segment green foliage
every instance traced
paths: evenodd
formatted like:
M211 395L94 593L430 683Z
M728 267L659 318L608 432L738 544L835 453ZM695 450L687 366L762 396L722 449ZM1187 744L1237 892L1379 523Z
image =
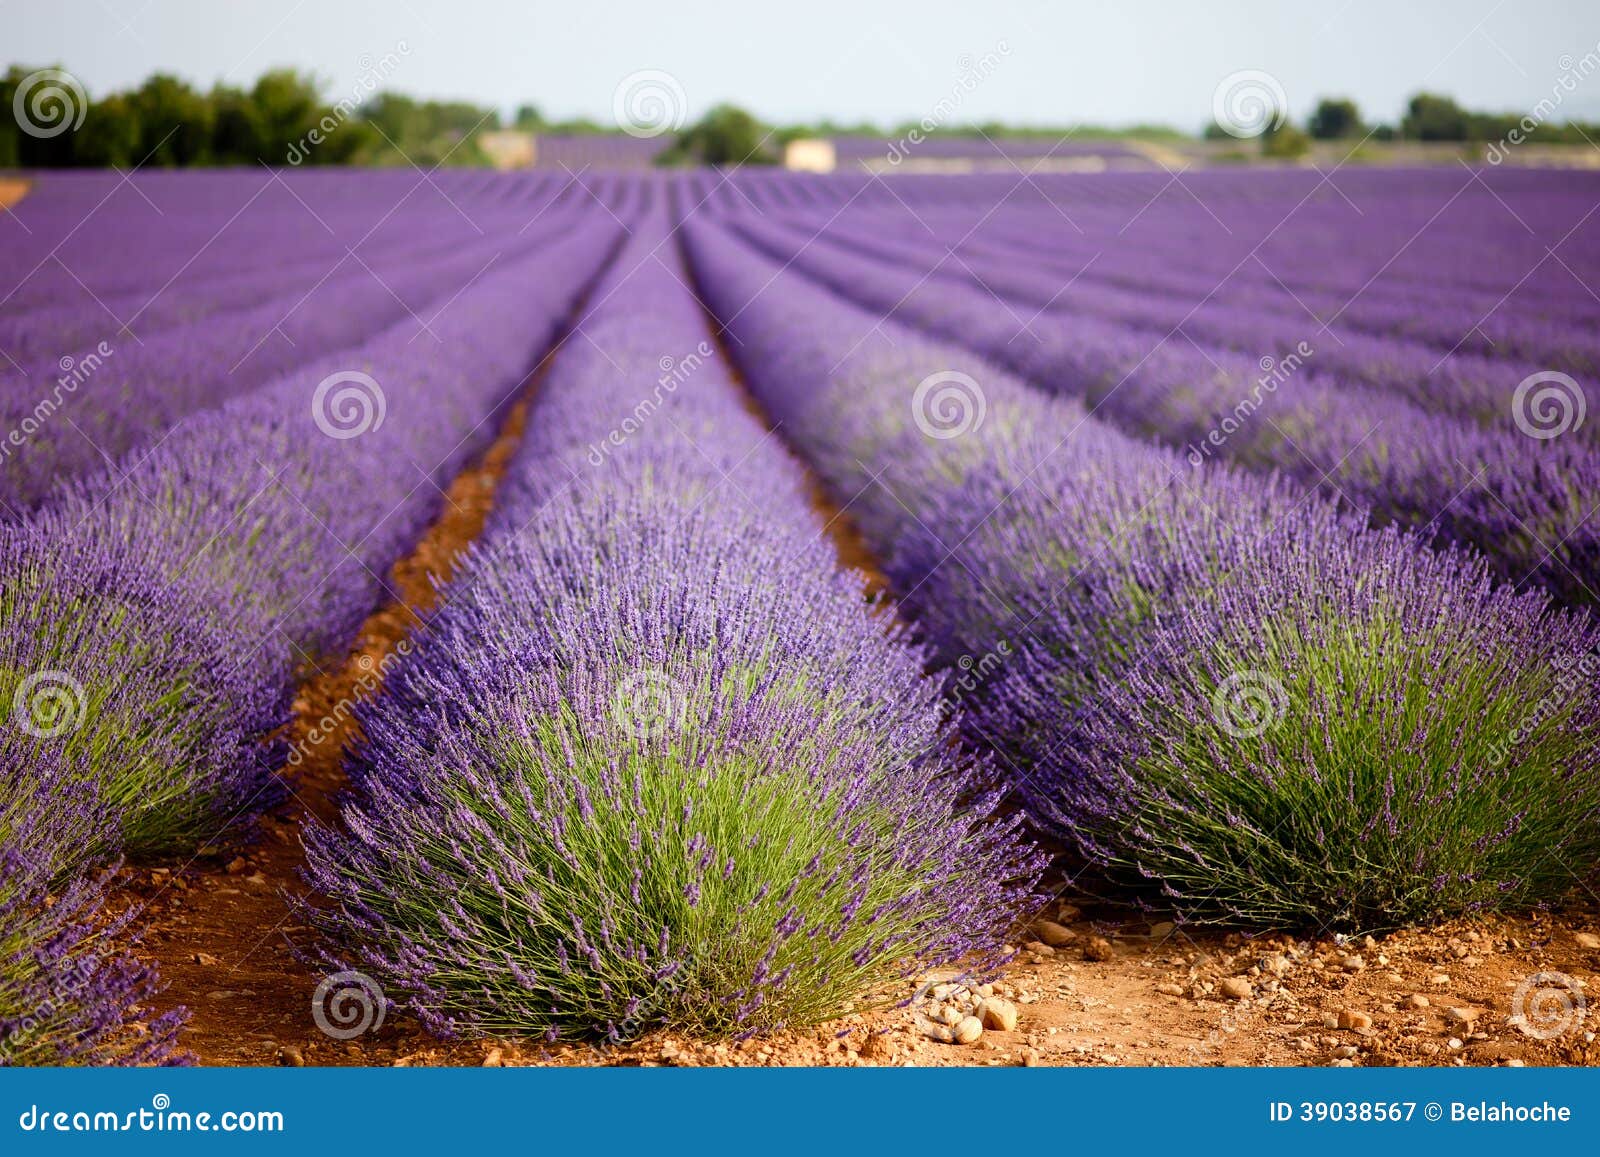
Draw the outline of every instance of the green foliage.
M181 167L207 163L211 158L210 140L214 111L208 98L177 77L165 74L155 74L127 98L138 128L136 151L142 164L153 167Z
M778 157L773 147L773 132L750 113L730 104L719 104L707 112L701 120L680 135L676 143L658 157L656 163L664 165L701 164L716 166L750 164L764 165L777 163Z
M1264 134L1261 143L1261 155L1268 158L1290 160L1304 156L1311 148L1311 138L1304 132L1285 121L1280 125Z
M1351 100L1344 98L1325 98L1320 101L1308 121L1307 128L1312 138L1320 140L1333 140L1365 136L1366 130L1358 106Z
M1411 97L1401 125L1401 133L1407 139L1423 141L1459 141L1468 139L1469 114L1450 97L1423 92Z
M363 122L371 127L375 139L361 159L377 164L458 165L487 164L487 158L472 139L476 132L499 128L499 118L494 112L465 102L420 101L402 94L382 92L360 109Z

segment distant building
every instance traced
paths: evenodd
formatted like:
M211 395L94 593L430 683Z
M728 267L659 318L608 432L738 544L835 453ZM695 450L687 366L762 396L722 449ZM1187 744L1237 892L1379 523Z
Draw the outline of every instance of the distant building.
M800 138L787 143L784 150L783 163L788 170L822 173L833 172L837 164L837 155L834 143L828 139Z
M532 134L513 130L493 130L479 133L476 137L477 144L496 169L503 170L530 168L535 164L536 154L535 138Z

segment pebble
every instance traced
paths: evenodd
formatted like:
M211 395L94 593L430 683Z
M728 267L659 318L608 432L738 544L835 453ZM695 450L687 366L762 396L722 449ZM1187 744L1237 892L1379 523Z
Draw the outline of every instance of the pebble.
M931 1024L925 1030L926 1034L930 1039L943 1043L952 1043L953 1035L951 1028L942 1024Z
M1363 970L1366 966L1366 962L1363 956L1357 955L1344 956L1340 961L1340 967L1349 972L1354 972Z
M1041 957L1053 957L1055 954L1055 949L1041 941L1032 941L1024 945L1024 950L1035 954Z
M1579 947L1588 950L1600 950L1600 935L1587 932L1574 932L1574 939Z
M1016 1006L1009 1001L995 997L988 997L980 1005L977 1013L983 1027L1003 1031L1011 1031L1016 1028L1018 1020L1018 1011Z
M1185 990L1181 985L1174 983L1168 982L1157 985L1157 991L1165 995L1174 996L1182 996Z
M1334 1067L1338 1067L1345 1068L1354 1067L1355 1062L1348 1058L1340 1058L1333 1062Z
M1060 947L1070 943L1076 939L1076 934L1070 929L1056 922L1047 920L1041 920L1034 923L1033 930L1038 940L1051 947Z
M1525 1062L1520 1059L1514 1058L1506 1060L1506 1067L1519 1068L1525 1067Z
M976 1043L983 1036L983 1023L976 1017L968 1016L953 1028L953 1037L956 1043L967 1045Z
M218 965L218 960L216 957L206 953L198 952L193 955L192 959L195 964L208 967Z
M1431 1006L1431 1002L1427 996L1420 994L1413 994L1407 998L1406 1002L1408 1006L1414 1009L1425 1009Z
M1460 1038L1452 1037L1447 1042L1448 1047L1453 1051L1460 1050L1463 1046L1463 1042Z
M491 1048L486 1055L482 1063L482 1067L503 1067L503 1054L501 1048Z
M1337 1029L1341 1023L1338 1015L1333 1013L1325 1013L1322 1018L1323 1027L1330 1029Z
M1100 936L1091 936L1085 944L1083 950L1084 958L1091 961L1103 962L1111 960L1114 955L1114 949L1108 940Z
M1451 1007L1446 1010L1446 1019L1454 1024L1471 1025L1478 1017L1478 1010L1462 1007Z
M1373 1023L1372 1017L1367 1013L1355 1010L1345 1009L1338 1014L1337 1027L1343 1029L1359 1031L1371 1030Z
M1431 984L1438 987L1447 987L1452 983L1450 975L1440 973L1432 976L1431 980Z
M1334 1048L1333 1053L1334 1057L1339 1058L1353 1058L1358 1055L1359 1050L1356 1046L1345 1045Z
M1236 1000L1247 1000L1254 994L1250 982L1240 977L1224 978L1220 983L1220 989L1223 995Z

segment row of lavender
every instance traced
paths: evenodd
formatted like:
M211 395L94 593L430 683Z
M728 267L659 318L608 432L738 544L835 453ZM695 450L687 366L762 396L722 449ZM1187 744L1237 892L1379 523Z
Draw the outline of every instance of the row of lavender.
M1056 266L1102 287L1130 286L1142 293L1180 297L1200 315L1247 306L1296 318L1328 312L1343 329L1365 329L1384 337L1412 335L1447 350L1469 348L1497 358L1527 347L1541 360L1591 336L1571 327L1600 318L1600 305L1583 280L1600 258L1600 179L1594 175L1477 170L1348 170L1334 172L1211 172L1071 178L971 177L958 181L817 179L743 174L710 197L712 209L756 206L765 211L827 217L848 225L854 214L915 225L918 237L938 236L955 251L1008 249L1031 265ZM1563 333L1543 325L1571 322Z
M718 1035L827 1020L896 977L963 958L992 959L1040 864L1002 821L975 765L954 751L937 684L922 673L923 655L862 601L858 575L841 574L797 465L744 406L690 293L662 213L637 230L572 341L555 357L483 538L410 655L361 719L365 740L342 829L322 828L310 840L313 882L335 905L305 912L331 939L330 964L359 967L437 1031L622 1038L661 1024Z
M296 676L308 663L339 654L386 589L383 577L437 510L442 486L489 437L497 415L613 247L620 231L609 215L597 212L562 239L475 281L435 321L438 342L416 343L408 320L354 348L305 363L273 383L181 422L144 456L62 495L33 516L0 530L0 697L16 709L0 736L0 845L6 857L0 904L7 921L0 956L0 1054L7 1060L151 1060L170 1043L170 1023L138 1041L121 1024L129 1006L147 997L152 978L107 956L107 935L96 912L96 867L115 855L164 855L233 833L282 792L283 735ZM317 385L334 377L343 383L322 410L314 402ZM70 904L41 902L64 889Z
M74 300L8 311L0 344L0 516L18 517L66 481L83 478L156 439L180 419L249 392L281 372L360 342L405 317L415 326L414 341L438 344L431 322L473 283L572 227L586 211L570 186L535 185L511 197L479 195L464 208L431 191L386 202L314 204L318 183L302 188L281 181L255 190L189 258L195 266L215 253L226 264L211 277L185 267L161 285L148 284L109 301L90 289L111 254L48 262L20 287L28 290L50 269L88 278ZM243 198L257 179L244 174L209 189L210 177L185 196L151 185L170 212L142 233L153 245L181 252L182 233ZM27 225L47 237L63 208ZM195 213L197 207L226 192L223 207ZM261 254L278 255L278 263L262 265ZM271 204L267 193L275 193L288 204ZM114 216L127 226L128 210Z
M982 285L935 269L941 259L933 245L904 263L862 255L860 245L792 225L737 219L741 234L851 299L945 339L954 339L1047 389L1070 395L1125 429L1184 449L1192 465L1223 458L1266 472L1280 472L1371 512L1381 520L1424 529L1442 541L1474 546L1494 562L1500 576L1515 583L1537 582L1570 602L1600 602L1590 583L1600 566L1600 452L1588 438L1533 438L1511 420L1517 380L1502 383L1504 428L1484 428L1471 419L1425 409L1387 390L1300 371L1319 356L1317 348L1304 343L1289 358L1264 364L1232 352L1096 316L1078 308L1062 285L1045 274L965 261Z
M1596 630L1586 615L1552 609L1542 593L1514 594L1470 554L1433 552L1396 529L1379 531L1288 484L1212 466L1193 470L1175 453L1124 438L1066 398L1040 395L986 360L848 305L714 225L693 221L686 232L701 291L729 330L752 388L836 494L845 496L916 618L961 678L966 733L993 752L1033 819L1101 868L1187 916L1366 928L1560 896L1600 865L1600 776L1595 762L1600 703L1592 678Z

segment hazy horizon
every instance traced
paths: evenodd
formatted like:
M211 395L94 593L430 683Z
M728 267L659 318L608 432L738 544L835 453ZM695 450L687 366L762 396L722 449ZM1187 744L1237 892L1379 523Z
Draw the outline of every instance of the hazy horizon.
M1351 96L1370 120L1395 121L1410 93L1423 89L1449 94L1470 108L1522 112L1550 96L1574 62L1600 52L1600 7L1567 0L1512 4L1507 0L1425 0L1403 7L1374 0L1340 0L1315 10L1241 0L1204 7L1164 2L1111 11L1095 5L1004 0L984 5L813 2L794 20L774 10L732 10L697 0L667 6L632 2L590 7L491 0L326 0L271 9L180 0L152 0L123 10L104 0L69 0L25 12L22 0L0 0L6 64L64 66L94 95L134 85L155 71L173 72L205 89L217 82L246 85L269 68L288 66L318 74L335 94L354 88L386 58L382 87L423 97L466 100L506 112L530 102L553 120L584 116L608 124L621 82L642 71L666 73L677 84L690 119L719 101L733 101L774 122L870 121L887 126L922 118L944 103L950 124L996 120L1022 125L1159 123L1194 132L1208 120L1218 83L1239 70L1261 70L1279 81L1292 116L1303 119L1319 96ZM1562 95L1560 119L1600 118L1600 73Z

